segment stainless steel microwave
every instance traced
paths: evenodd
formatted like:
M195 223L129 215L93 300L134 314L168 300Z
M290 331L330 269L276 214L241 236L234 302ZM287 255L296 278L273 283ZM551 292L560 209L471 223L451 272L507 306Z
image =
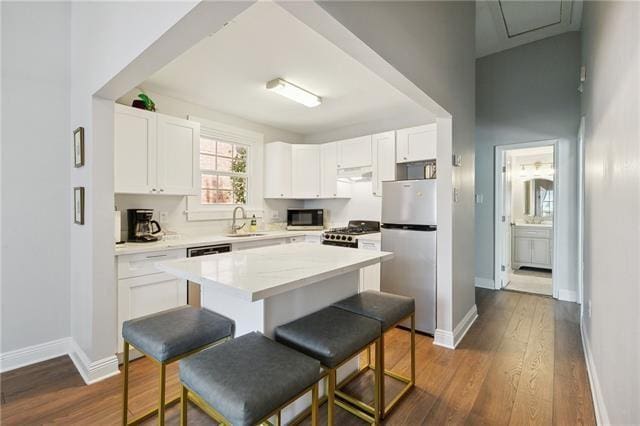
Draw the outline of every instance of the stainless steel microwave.
M324 223L326 215L324 209L309 209L287 208L287 230L320 230L324 229Z

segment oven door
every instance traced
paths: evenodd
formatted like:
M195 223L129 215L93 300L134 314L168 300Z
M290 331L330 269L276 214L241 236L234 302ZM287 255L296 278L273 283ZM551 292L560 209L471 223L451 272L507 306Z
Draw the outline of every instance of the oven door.
M324 229L324 220L325 214L323 209L287 209L287 229L292 230L320 230Z

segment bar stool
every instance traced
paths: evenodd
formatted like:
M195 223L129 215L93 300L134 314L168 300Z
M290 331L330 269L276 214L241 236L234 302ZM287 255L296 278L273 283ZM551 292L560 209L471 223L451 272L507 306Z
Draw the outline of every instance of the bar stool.
M381 411L380 415L383 419L413 387L415 383L415 302L413 298L369 290L350 297L333 304L333 306L355 314L361 315L378 321L381 326L382 334L380 340L380 349L376 358L376 366L381 365L385 375L405 383L404 387L396 397L385 407L385 389L384 380L382 380L379 390L380 391ZM411 360L411 377L406 377L388 370L384 369L384 333L406 320L410 320L411 328L411 342L410 346ZM359 401L341 391L342 387L355 378L357 374L340 383L336 394L348 401L358 404L367 411L372 412L374 408ZM359 374L371 367L370 362L368 367L361 369Z
M227 425L252 425L267 422L269 418L276 416L278 426L281 422L281 409L311 390L312 395L312 425L317 426L318 396L318 383L322 376L320 363L316 360L293 350L270 339L259 333L255 332L241 336L222 345L207 349L195 355L180 361L181 399L181 425L187 425L187 403L189 399L220 424Z
M179 401L179 396L165 404L165 389L166 365L220 342L233 337L235 325L233 321L214 312L201 308L196 308L189 306L183 306L123 322L122 334L124 341L124 350L123 425L136 424L158 414L158 424L163 425L165 408ZM130 345L159 365L160 369L160 395L158 408L149 411L128 423L128 390L129 368L129 349Z
M375 370L374 389L374 405L376 409L370 414L348 403L336 398L336 370L374 343L377 351L380 346L379 341L381 334L379 322L335 307L328 307L287 324L277 327L274 332L277 341L320 361L327 371L327 387L328 425L334 425L335 405L339 406L356 416L372 424L379 424L379 387L382 377L382 369Z

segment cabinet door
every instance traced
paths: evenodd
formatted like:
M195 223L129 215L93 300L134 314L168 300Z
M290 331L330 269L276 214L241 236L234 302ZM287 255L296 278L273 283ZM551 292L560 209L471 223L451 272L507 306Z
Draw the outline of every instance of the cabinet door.
M372 136L373 156L373 164L372 189L373 195L382 196L382 182L395 180L396 171L395 136L395 132L391 131L374 135Z
M398 163L420 161L436 159L437 135L437 128L435 124L420 126L411 128L403 129L397 131L397 152L396 159Z
M157 144L156 133L157 129L156 122L156 114L151 112L116 104L114 118L114 192L119 193L145 194L153 193L157 190L156 171L156 160Z
M122 348L122 342L121 331L123 322L127 320L187 304L186 280L178 279L168 274L161 273L145 276L118 280L118 353Z
M320 175L320 146L316 145L303 145L297 144L292 146L292 156L291 177L292 197L308 199L320 197L321 178Z
M273 142L265 145L264 152L265 165L264 170L265 175L264 180L264 193L265 198L289 198L291 195L291 179L292 151L291 144L280 142Z
M521 263L526 264L531 263L532 256L531 251L531 239L527 238L515 238L515 246L514 250L515 254L515 263Z
M340 141L337 142L337 156L338 158L337 167L342 169L346 168L365 167L372 165L372 150L371 135Z
M233 243L232 246L232 251L240 251L254 248L271 246L285 244L289 242L287 238L275 238L277 239L260 240L247 242Z
M337 143L335 142L322 144L320 148L321 186L321 198L333 198L338 196L337 175Z
M540 239L536 238L531 240L531 263L542 265L550 267L551 266L550 255L550 240L546 239Z
M157 123L158 149L157 156L158 192L171 195L199 195L200 187L199 149L200 145L200 123L163 115L157 113Z

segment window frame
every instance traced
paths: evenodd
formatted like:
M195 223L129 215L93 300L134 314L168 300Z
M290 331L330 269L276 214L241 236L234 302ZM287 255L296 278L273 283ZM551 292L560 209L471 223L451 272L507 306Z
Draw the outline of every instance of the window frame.
M206 134L204 136L201 131L200 138L204 137L213 141L216 143L216 154L203 153L201 149L199 151L199 160L203 155L213 157L216 159L216 170L210 170L204 171L200 167L200 175L204 174L212 176L217 176L238 177L246 179L247 183L246 203L242 204L238 203L217 203L205 204L200 200L200 204L203 206L211 206L215 205L222 206L231 206L234 208L238 206L246 207L250 203L249 196L253 179L250 176L250 167L252 159L252 147L250 143L224 140L221 138L214 138ZM217 170L217 158L228 158L230 157L219 156L217 152L217 143L221 142L232 145L234 150L236 146L243 146L247 151L246 167L245 172L229 172ZM200 186L200 196L202 196L202 191L205 189ZM233 162L233 153L231 159Z
M198 195L188 196L186 202L187 208L185 213L188 221L218 220L231 219L233 210L238 206L242 206L249 216L263 217L263 168L264 136L259 133L202 118L189 115L187 119L199 122L201 126L200 135L218 141L236 144L246 145L249 150L247 156L247 168L246 172L248 191L246 204L201 204L201 173L199 169L198 183L200 182ZM198 159L200 156L200 149L198 144ZM215 172L224 174L227 172Z

